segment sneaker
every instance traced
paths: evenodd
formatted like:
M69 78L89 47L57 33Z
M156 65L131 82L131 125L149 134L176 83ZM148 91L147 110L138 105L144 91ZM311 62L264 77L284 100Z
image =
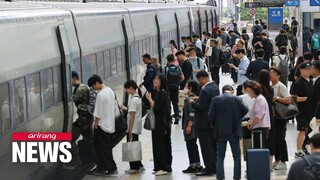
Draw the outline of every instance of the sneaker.
M88 172L88 174L93 174L93 172L97 172L98 170L98 168L96 164L95 166L91 168Z
M201 166L197 167L198 171L198 172L202 172L203 168L204 167Z
M172 170L171 166L167 166L165 169L165 171L169 173L173 171Z
M166 171L161 170L156 172L155 173L156 176L160 176L168 174L168 172Z
M306 147L302 147L302 150L305 155L310 155L310 154Z
M189 167L181 172L186 173L195 173L199 172L198 167L190 167L189 165Z
M110 176L118 174L117 170L113 171L97 170L99 171L92 172L93 175L100 176Z
M285 163L281 162L279 163L278 164L274 169L277 170L287 170L287 165Z
M273 170L279 163L280 162L275 162L277 161L273 162L272 166Z
M145 170L144 166L141 166L139 169L140 172L144 172Z
M126 172L124 173L129 174L136 174L140 172L140 170L130 169L124 171Z
M296 152L295 155L295 159L299 159L303 157L304 156L306 155L302 152L304 151L299 151L301 152Z

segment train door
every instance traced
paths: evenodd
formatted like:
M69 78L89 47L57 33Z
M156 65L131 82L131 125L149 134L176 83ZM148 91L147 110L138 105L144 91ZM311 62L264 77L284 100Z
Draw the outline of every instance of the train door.
M61 57L61 79L58 81L61 81L63 94L62 95L63 99L64 115L64 121L63 130L64 132L69 131L71 131L73 119L73 108L71 95L72 95L71 74L71 67L72 53L69 48L69 44L67 34L65 31L65 26L63 25L59 25L56 30L57 32L57 38L59 46Z

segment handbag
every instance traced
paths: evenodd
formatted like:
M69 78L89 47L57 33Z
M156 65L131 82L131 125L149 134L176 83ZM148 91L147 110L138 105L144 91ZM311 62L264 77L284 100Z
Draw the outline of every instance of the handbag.
M139 141L129 141L131 142L123 143L122 146L122 161L131 162L137 161L141 161L142 159L142 155L141 142Z
M144 125L144 129L153 131L154 129L155 131L155 117L154 110L151 108L148 112L146 116Z
M288 105L280 103L281 102L275 102L274 105L275 118L278 119L288 119L293 117L300 113L296 104L296 103L292 97L291 99L291 104ZM279 95L280 87L279 85L277 95Z
M116 110L118 110L118 115L116 115L115 120L115 132L117 133L126 132L127 130L127 126L126 111L120 109L119 104L115 93L116 104L117 102L116 106L117 106Z

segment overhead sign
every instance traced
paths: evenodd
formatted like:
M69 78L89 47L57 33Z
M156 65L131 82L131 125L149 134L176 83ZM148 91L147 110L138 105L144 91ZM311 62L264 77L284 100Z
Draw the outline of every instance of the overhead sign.
M256 9L254 8L253 7L250 11L250 15L253 16L257 15L256 14Z
M300 6L301 12L319 12L320 10L319 11L319 6L311 6L311 0L300 0Z
M286 0L286 6L300 6L300 1L298 0Z
M283 23L283 8L269 8L268 13L269 28L272 30L276 30L280 28L281 28L281 27Z
M320 6L320 0L310 0L310 6Z
M261 3L259 2L245 2L245 8L256 8L261 7Z
M254 8L269 7L283 7L284 2L278 1L264 1L260 2L245 2L245 8ZM300 1L298 0L292 0L295 1Z

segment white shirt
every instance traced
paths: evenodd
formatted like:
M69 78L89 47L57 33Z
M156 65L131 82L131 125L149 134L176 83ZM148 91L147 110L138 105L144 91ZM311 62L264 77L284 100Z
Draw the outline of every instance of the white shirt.
M210 45L210 41L209 39L206 43L206 50L208 47L208 52L207 50L206 56L211 56L212 54L212 47Z
M250 97L248 94L244 94L239 96L243 101L244 104L249 110L252 109L254 102L255 99ZM243 117L247 118L250 117L249 112Z
M317 80L320 76L313 78L313 86Z
M115 99L115 95L112 89L108 87L107 87L103 89L97 94L96 99L94 114L93 114L95 117L100 118L100 121L98 125L99 125L102 130L108 133L114 133L115 131L115 109L116 105Z
M202 44L200 39L199 39L195 42L195 46L199 48L200 49L202 49Z
M137 95L135 95L131 97L128 108L128 113L127 117L128 127L129 129L130 117L130 112L135 112L134 123L133 122L132 133L135 134L141 134L142 128L142 103L141 98Z
M273 56L273 62L275 65L275 67L279 67L280 63L280 59L281 58L282 60L286 60L289 66L289 62L290 62L288 57L286 58L287 55L280 55L278 56L279 55L274 55L276 56ZM279 59L279 56L280 56L280 57Z
M284 84L279 81L277 84L273 85L272 86L274 90L274 97L280 96L278 97L282 98L286 98L290 96L290 95L287 88Z

